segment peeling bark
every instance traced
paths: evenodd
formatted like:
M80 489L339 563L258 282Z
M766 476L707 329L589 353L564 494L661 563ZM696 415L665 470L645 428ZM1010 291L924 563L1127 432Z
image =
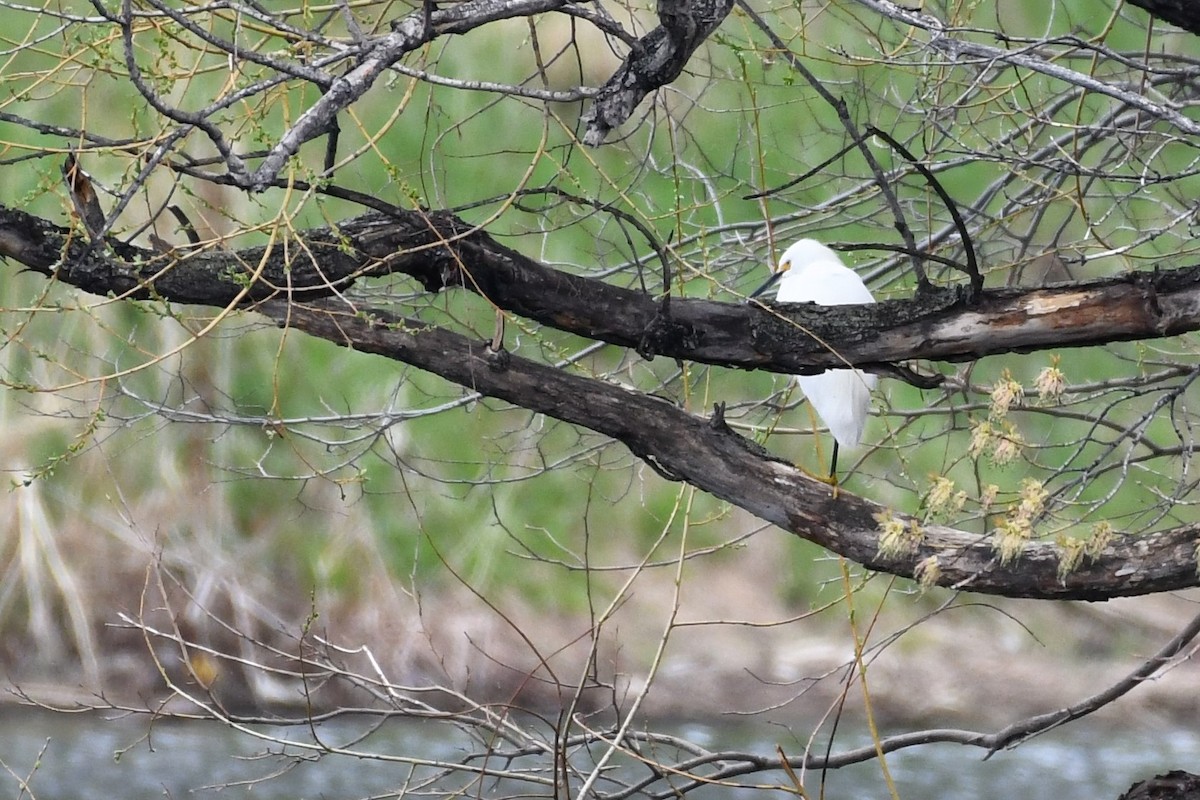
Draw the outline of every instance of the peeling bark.
M1057 575L1061 549L1047 542L1030 542L1018 559L1002 565L987 537L942 526L926 526L923 540L908 553L888 557L880 553L877 516L885 507L842 491L834 500L829 487L770 455L720 422L692 415L666 401L610 383L581 377L512 354L497 355L477 341L415 321L381 317L372 321L326 308L299 307L273 301L260 309L278 322L357 350L378 354L424 369L479 392L614 437L665 477L686 482L870 569L913 579L925 559L938 559L938 585L1003 596L1044 599L1099 600L1186 588L1198 584L1194 547L1200 542L1200 525L1187 525L1170 531L1134 537L1118 537L1096 560L1086 561L1061 581Z

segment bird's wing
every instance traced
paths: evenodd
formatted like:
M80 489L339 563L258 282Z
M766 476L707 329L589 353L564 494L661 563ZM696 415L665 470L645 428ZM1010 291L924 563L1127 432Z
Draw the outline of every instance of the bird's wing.
M804 297L778 298L786 302L800 302L809 301L824 305L856 304L873 303L874 298L859 275L852 270L839 263L830 261L822 261L808 264L800 267L801 273L791 282L799 287L798 295L803 293Z
M859 275L836 260L824 260L795 265L786 273L777 293L777 300L783 302L813 302L824 305L871 303L875 300Z

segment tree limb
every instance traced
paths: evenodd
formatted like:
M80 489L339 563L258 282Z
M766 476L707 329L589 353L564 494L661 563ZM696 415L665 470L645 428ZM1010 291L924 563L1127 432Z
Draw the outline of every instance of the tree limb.
M610 131L626 121L646 95L675 80L682 71L693 53L721 23L733 8L733 0L658 0L658 13L661 25L640 39L630 51L622 65L599 90L590 109L581 119L585 126L584 143L591 146L601 145Z
M1050 287L985 290L969 308L953 290L867 306L763 305L675 297L665 318L657 299L641 292L552 269L499 243L482 231L447 212L399 212L394 215L368 214L345 221L336 228L317 228L284 246L165 254L106 239L115 257L43 219L0 205L0 254L91 293L219 306L239 300L245 305L283 296L300 301L331 296L361 279L402 272L416 278L430 292L457 285L479 293L504 310L563 331L647 353L714 365L798 375L849 364L891 373L888 365L907 360L959 361L1008 352L1093 345L1163 337L1200 329L1200 267L1140 273Z
M1200 35L1200 7L1191 0L1128 0L1131 4L1141 8L1155 16L1194 34Z
M1119 537L1096 559L1084 563L1060 581L1057 573L1061 549L1047 542L1029 542L1020 558L1002 565L989 538L941 526L925 526L923 540L908 553L897 555L880 554L877 516L886 508L843 491L833 500L828 486L810 478L796 468L773 457L720 422L697 417L664 400L611 383L581 377L512 354L500 357L481 342L421 322L374 314L372 320L345 312L330 299L317 308L272 301L258 308L279 323L364 352L375 353L430 371L462 386L598 432L618 440L665 477L682 480L872 570L914 578L922 561L937 558L940 585L1003 596L1048 599L1099 600L1178 589L1199 585L1194 550L1200 539L1200 523L1136 537Z

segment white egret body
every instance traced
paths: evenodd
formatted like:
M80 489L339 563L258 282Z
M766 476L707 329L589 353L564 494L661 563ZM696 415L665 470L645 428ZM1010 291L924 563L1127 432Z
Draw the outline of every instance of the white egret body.
M812 302L823 305L862 304L876 302L860 276L844 265L838 255L831 249L812 239L803 239L790 246L783 254L770 281L755 293L763 292L772 282L779 281L776 299L781 302ZM828 427L835 440L830 478L836 481L836 463L839 446L848 449L857 446L861 441L870 406L870 396L877 383L877 376L855 369L830 369L821 374L796 376L797 383L819 417Z

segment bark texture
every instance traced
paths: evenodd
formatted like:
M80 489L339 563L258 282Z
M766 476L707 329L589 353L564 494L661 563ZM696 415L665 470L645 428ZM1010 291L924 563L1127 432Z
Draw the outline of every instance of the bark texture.
M659 0L658 13L661 24L637 42L621 66L600 89L591 108L581 119L585 126L584 143L593 147L602 144L612 130L630 118L638 105L646 95L671 82L678 77L695 51L716 29L732 9L735 0Z
M1200 776L1179 770L1175 770L1135 784L1118 800L1200 800Z
M446 212L373 213L353 218L333 228L313 229L290 243L236 252L179 250L166 254L109 240L106 247L96 247L66 229L15 209L0 206L0 254L91 293L214 306L242 305L285 297L298 302L331 296L360 280L396 273L411 275L430 292L456 286L481 294L502 309L567 332L656 355L716 365L789 374L815 373L829 367L853 365L888 373L897 362L915 359L942 361L971 360L998 353L1078 346L1161 337L1200 329L1200 267L1149 273L1136 272L1100 280L1031 289L986 290L969 306L957 289L866 306L825 306L673 298L668 305L644 293L551 269L496 241L485 232Z

